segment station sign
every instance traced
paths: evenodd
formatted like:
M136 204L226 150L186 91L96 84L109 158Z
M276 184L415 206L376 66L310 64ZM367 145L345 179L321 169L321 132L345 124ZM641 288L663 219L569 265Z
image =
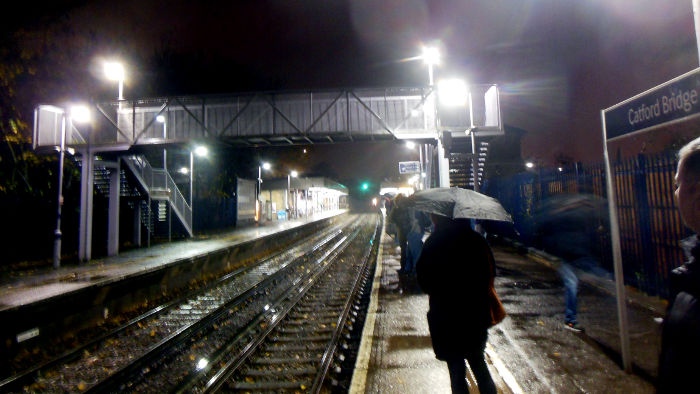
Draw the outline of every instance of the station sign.
M643 131L675 121L685 119L700 113L700 69L696 69L620 103L603 111L607 139L612 140L629 134Z
M418 161L408 161L404 162L399 162L399 173L402 174L413 174L420 173L420 162Z

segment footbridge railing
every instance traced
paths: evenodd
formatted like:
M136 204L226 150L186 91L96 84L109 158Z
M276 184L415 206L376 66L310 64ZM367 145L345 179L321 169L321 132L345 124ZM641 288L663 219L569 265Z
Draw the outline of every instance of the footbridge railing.
M275 145L328 143L361 140L375 140L403 138L427 138L435 136L434 90L428 87L413 88L351 89L330 91L282 92L263 92L221 96L194 96L128 100L95 104L91 130L71 129L67 136L67 145L81 145L90 143L96 146L122 146L125 150L134 145L177 143L200 139L218 139L242 145Z
M143 156L137 155L123 156L124 161L135 176L138 181L151 198L155 200L164 200L170 203L173 211L179 219L190 236L193 234L192 227L192 211L191 206L187 202L174 181L166 169L159 169L153 168Z

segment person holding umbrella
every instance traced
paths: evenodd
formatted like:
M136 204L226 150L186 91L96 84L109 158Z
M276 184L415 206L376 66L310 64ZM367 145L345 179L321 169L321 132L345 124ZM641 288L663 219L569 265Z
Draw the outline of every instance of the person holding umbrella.
M453 393L468 393L465 359L469 364L477 381L479 391L485 394L497 392L484 358L484 352L488 334L487 330L492 324L490 293L494 275L493 254L486 240L471 227L470 218L511 221L510 217L496 200L467 189L449 188L437 188L418 192L408 199L414 208L429 213L435 226L434 230L425 242L416 266L418 284L429 297L429 310L427 316L433 349L437 359L447 362Z

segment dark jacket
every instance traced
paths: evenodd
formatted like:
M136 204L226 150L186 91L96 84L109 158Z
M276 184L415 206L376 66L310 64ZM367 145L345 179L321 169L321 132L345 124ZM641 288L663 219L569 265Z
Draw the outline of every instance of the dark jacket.
M438 224L435 230L426 241L416 266L418 284L429 296L428 322L434 351L438 359L464 358L469 351L479 350L486 338L490 320L488 292L493 273L489 258L492 253L487 241L479 234L472 230L467 220L450 220L444 225Z
M662 344L659 362L658 393L684 392L695 385L695 378L700 369L700 269L699 265L700 243L696 235L684 241L684 247L689 260L681 266L673 270L670 277L671 301L665 317L662 335Z
M406 205L398 202L395 202L393 207L389 216L389 221L395 225L398 237L401 243L406 242L406 238L411 225L408 208L404 206Z

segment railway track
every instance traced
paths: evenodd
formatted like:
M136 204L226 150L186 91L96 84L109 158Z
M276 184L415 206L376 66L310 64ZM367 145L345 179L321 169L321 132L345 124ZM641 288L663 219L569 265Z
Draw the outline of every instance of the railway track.
M153 310L99 338L56 359L0 383L2 391L91 391L95 392L114 391L177 391L179 387L197 388L202 385L192 376L202 376L212 369L216 357L211 356L224 349L232 350L232 343L244 343L253 333L248 332L252 324L264 324L275 311L272 302L286 297L285 293L316 271L314 267L336 257L357 236L360 219L347 222L311 237L287 250L232 273L201 290Z
M207 392L213 391L278 392L286 391L297 392L301 391L320 392L341 340L348 339L360 307L358 303L360 293L369 282L371 248L361 248L366 239L359 236L353 250L349 246L347 253L349 259L339 257L317 274L314 282L297 290L298 295L290 296L287 305L279 305L287 311L283 318L279 318L246 347L246 351L231 359L198 391ZM374 233L370 239L370 244L376 237L377 228L375 223ZM362 258L356 258L358 250L362 253ZM339 361L344 361L341 354Z

